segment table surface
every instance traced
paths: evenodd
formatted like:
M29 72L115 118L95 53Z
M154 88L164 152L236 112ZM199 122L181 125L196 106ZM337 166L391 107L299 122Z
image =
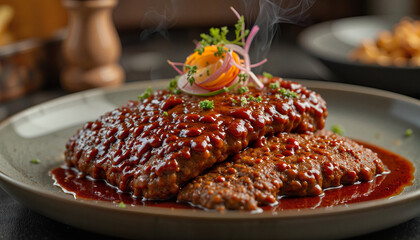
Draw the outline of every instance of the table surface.
M189 36L198 36L197 32L177 32L176 37L166 34L164 38L158 34L150 35L144 41L130 36L122 36L123 48L121 63L127 74L127 81L146 81L150 79L170 78L176 74L166 63L166 59L177 61L183 61L184 57L192 50L193 46L184 43L191 43ZM50 219L36 213L16 201L0 188L0 239L72 239L87 238L114 239L113 237L105 236L75 228ZM269 62L263 69L275 75L292 78L313 79L317 80L336 81L328 71L319 63L303 52L293 41L283 40L273 41L271 50L268 56ZM0 104L0 121L27 108L67 94L69 94L61 89L57 86L51 86L27 96ZM420 239L420 216L409 221L387 229L351 239ZM181 56L181 59L173 59L173 56Z

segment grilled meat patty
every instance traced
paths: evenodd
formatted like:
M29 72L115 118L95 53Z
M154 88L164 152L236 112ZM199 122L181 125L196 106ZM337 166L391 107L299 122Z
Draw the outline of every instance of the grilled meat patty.
M283 132L295 132L304 133L323 128L327 116L326 103L318 94L296 83L277 78L273 78L266 81L264 90L260 90L250 87L247 93L228 92L210 97L193 96L186 94L173 94L168 90L157 91L148 98L141 101L131 101L124 105L99 117L96 121L86 123L66 144L65 159L67 165L76 167L82 172L96 179L104 179L124 192L132 192L134 196L150 199L168 199L174 197L183 185L217 163L226 160L229 156L237 153L262 136ZM210 109L199 103L205 100L212 101L214 108Z
M178 201L187 202L210 209L238 209L255 210L260 205L266 205L275 203L278 196L315 196L323 193L323 189L343 185L353 184L358 181L371 181L376 174L384 173L384 165L375 153L351 140L322 129L314 134L300 134L282 133L278 135L260 143L263 146L256 148L249 148L235 155L232 160L216 165L208 172L196 178L182 189L178 195Z

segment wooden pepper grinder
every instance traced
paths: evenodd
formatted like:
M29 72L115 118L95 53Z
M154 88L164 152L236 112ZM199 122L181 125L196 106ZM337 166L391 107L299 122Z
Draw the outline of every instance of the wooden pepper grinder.
M112 86L116 86L124 82L125 74L118 62L121 52L121 44L111 17L112 10L116 5L119 0L62 0L63 6L68 10L69 16L69 20L68 35L63 44L63 54L66 64L61 75L61 83L64 89L71 91L78 91L97 87Z

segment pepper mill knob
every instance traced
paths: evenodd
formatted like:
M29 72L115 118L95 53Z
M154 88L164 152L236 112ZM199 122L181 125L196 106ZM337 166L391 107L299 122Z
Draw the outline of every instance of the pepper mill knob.
M78 91L96 87L115 86L120 85L125 80L125 74L118 62L121 52L121 44L116 30L111 17L112 10L116 5L119 0L88 0L84 1L76 0L63 0L62 4L68 10L69 16L69 20L68 35L63 44L63 54L66 64L61 74L61 83L63 88L69 91Z

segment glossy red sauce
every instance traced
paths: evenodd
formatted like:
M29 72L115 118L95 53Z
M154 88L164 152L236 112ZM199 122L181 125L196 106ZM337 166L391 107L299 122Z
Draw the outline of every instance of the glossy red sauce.
M389 197L401 193L404 187L411 185L414 178L414 168L411 162L400 156L389 151L373 145L358 141L361 144L377 153L389 170L390 173L377 176L373 181L360 183L353 185L337 188L325 190L323 196L295 198L279 198L277 205L261 207L265 211L279 211L289 209L297 209L327 207L366 201ZM72 194L77 198L107 201L118 203L122 201L126 204L131 205L143 205L160 207L179 208L194 208L186 204L180 204L173 201L143 201L140 199L133 198L131 194L122 192L102 180L94 180L88 177L83 177L75 168L59 167L51 171L51 175L56 185L67 193Z
M251 142L256 141L263 135L271 135L278 132L311 132L324 127L327 111L325 101L316 93L298 84L273 77L262 90L249 86L249 91L243 94L233 91L208 97L204 100L212 101L214 106L211 110L200 107L203 97L186 94L173 94L168 90L157 91L147 99L140 101L130 101L122 106L99 117L94 121L87 123L68 140L64 154L67 165L76 166L79 170L96 179L104 179L124 192L131 192L136 196L142 196L148 199L166 199L177 194L178 188L218 161L224 161L228 156L239 152ZM295 99L278 94L279 89L269 88L270 83L278 83L281 88L292 90L298 95ZM252 102L250 97L261 99ZM248 104L241 104L244 99Z

